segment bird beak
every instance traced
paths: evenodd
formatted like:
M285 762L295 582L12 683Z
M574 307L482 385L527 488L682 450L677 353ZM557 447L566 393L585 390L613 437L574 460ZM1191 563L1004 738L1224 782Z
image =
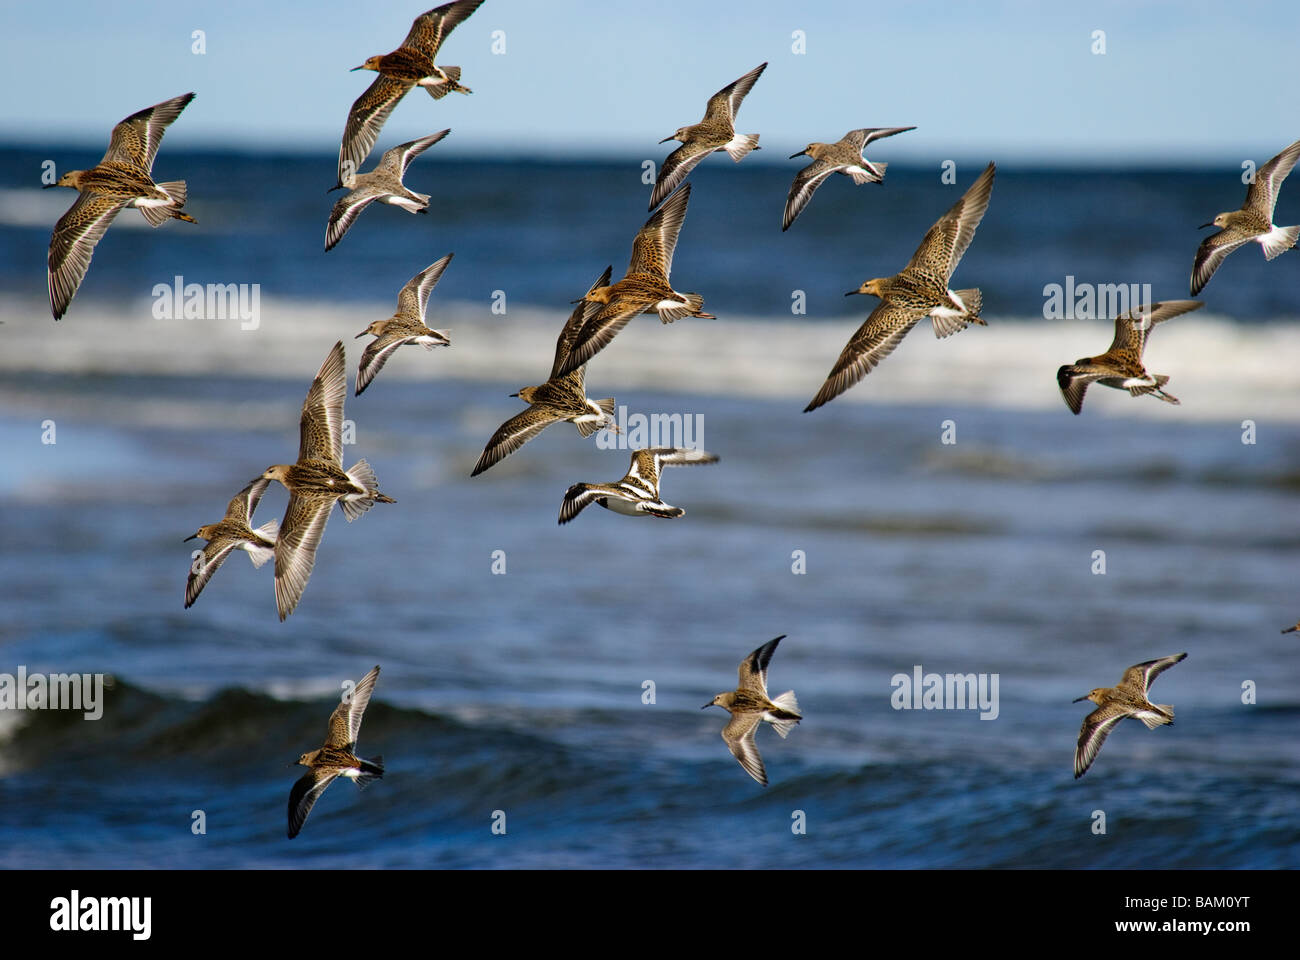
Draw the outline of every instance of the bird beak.
M334 186L335 187L328 188L326 192L327 194L336 190L342 189L343 185L341 183Z
M657 143L661 143L660 144L668 142L672 140L676 139L676 134L666 137Z
M508 396L515 398L516 398L520 395L516 391L516 393L511 394Z
M353 339L358 339L368 334L369 330L367 329L356 335Z
M1207 223L1206 223L1199 226L1198 229L1202 229L1216 225L1212 221Z
M790 155L789 159L793 159L803 155L808 154L806 149L798 152L794 154Z
M196 534L186 538L181 542L187 542L194 539L198 538L198 534L196 532Z
M706 704L700 709L706 709L714 704L711 702Z
M857 289L846 292L845 295L846 297L849 296L862 293L860 289Z
M350 69L349 72L354 72L358 70L366 69L364 64Z
M1089 699L1088 695L1077 698L1073 702L1079 702L1084 701Z
M58 186L58 184L54 183L50 184L46 184L42 186L42 189L47 189Z

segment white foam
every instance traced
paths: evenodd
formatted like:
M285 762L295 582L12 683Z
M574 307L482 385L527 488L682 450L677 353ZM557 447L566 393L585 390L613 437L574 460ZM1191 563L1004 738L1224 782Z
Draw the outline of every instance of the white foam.
M147 297L106 306L104 299L77 299L65 319L55 324L43 300L0 295L1 372L42 371L70 374L144 373L183 376L215 374L309 380L335 338L350 346L357 331L392 314L393 302L344 305L262 297L259 327L243 331L239 320L158 320ZM686 318L666 327L652 315L637 317L589 364L586 379L591 396L639 390L779 398L803 405L814 395L865 313L832 321ZM1065 409L1055 378L1057 367L1106 350L1113 334L1113 322L1012 320L985 312L989 327L972 327L942 342L920 326L865 380L836 400L836 404L946 404L1027 410ZM1240 422L1244 419L1300 422L1300 381L1289 375L1288 358L1300 355L1300 324L1243 325L1205 312L1162 325L1145 352L1149 371L1170 376L1169 390L1183 401L1178 407L1094 386L1088 393L1084 415ZM505 316L491 314L487 303L431 303L429 321L451 326L451 345L426 362L389 363L381 376L386 380L466 379L518 387L542 382L550 369L556 337L570 308L511 307ZM363 340L349 347L349 377L353 375Z

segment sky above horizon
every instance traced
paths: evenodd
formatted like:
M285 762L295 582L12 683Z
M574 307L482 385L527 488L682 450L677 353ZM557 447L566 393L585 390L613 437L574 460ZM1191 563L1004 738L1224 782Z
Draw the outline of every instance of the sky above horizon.
M762 134L763 160L782 159L812 140L833 141L857 126L918 126L917 130L876 146L886 161L927 164L944 158L1091 164L1264 161L1300 136L1293 81L1300 3L1098 2L1083 4L910 2L885 4L828 0L803 7L776 0L609 0L488 0L445 41L437 61L461 66L473 96L450 95L437 102L416 89L397 106L375 150L449 127L448 154L662 158L671 147L656 141L701 118L707 97L763 61L770 62L739 113L738 129ZM35 4L6 8L0 50L11 95L0 108L0 140L11 145L106 144L112 125L130 113L192 89L197 97L167 135L171 147L336 151L349 108L375 75L349 68L399 45L423 3L322 1L318 3L200 2L150 0L113 4L73 0L57 10ZM50 70L55 56L76 67Z

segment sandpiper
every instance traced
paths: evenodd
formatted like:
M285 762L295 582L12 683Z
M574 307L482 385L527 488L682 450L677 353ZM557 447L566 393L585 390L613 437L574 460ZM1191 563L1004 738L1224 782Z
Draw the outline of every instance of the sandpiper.
M641 313L657 313L664 324L686 316L715 319L714 315L702 311L703 298L695 293L677 293L669 282L673 254L689 201L691 187L689 183L673 194L648 220L634 239L632 254L625 278L611 285L603 285L589 290L583 300L605 306L588 319L575 337L569 353L557 374L564 375L586 363L612 340L633 317Z
M710 153L725 150L736 163L753 150L758 149L759 134L736 134L734 124L735 118L743 100L767 66L765 62L716 93L708 101L702 122L680 128L672 135L663 139L660 143L676 140L683 143L664 160L653 189L649 205L651 211L681 183L695 166Z
M374 321L354 339L373 334L377 338L367 345L360 360L356 378L355 395L359 396L379 372L393 352L400 346L406 344L418 344L431 351L438 346L450 346L450 341L446 331L434 330L427 326L424 320L430 295L453 256L449 253L413 277L399 292L397 312L386 320Z
M1074 773L1076 779L1082 776L1092 764L1107 737L1118 722L1130 716L1140 720L1150 729L1173 723L1174 711L1172 705L1156 705L1149 702L1147 696L1150 685L1160 673L1186 658L1186 652L1180 654L1140 663L1127 669L1118 685L1110 688L1097 688L1073 702L1088 700L1097 704L1099 708L1086 716L1082 725L1075 754Z
M679 518L685 514L685 510L663 502L659 494L660 472L664 467L717 463L719 457L701 450L684 448L649 448L633 451L628 473L620 480L609 484L577 483L566 491L559 515L559 524L567 523L593 502L612 511L629 516L650 516L668 519Z
M455 66L439 67L433 63L440 46L454 27L467 18L480 6L483 0L458 0L432 9L417 17L401 46L390 54L372 56L354 70L370 70L380 73L372 84L355 102L349 113L339 153L338 186L344 186L347 172L356 173L376 142L380 131L396 104L415 86L424 87L434 99L440 99L452 90L469 95L472 91L459 83L461 69Z
M1257 170L1248 188L1245 203L1239 210L1220 213L1200 228L1218 226L1220 231L1207 237L1198 248L1191 278L1191 295L1196 296L1206 284L1228 254L1250 241L1259 243L1267 260L1271 260L1295 246L1300 235L1300 226L1276 227L1272 221L1280 187L1300 157L1300 140L1296 140Z
M794 692L788 691L771 701L767 694L767 668L778 644L786 635L781 635L752 652L739 666L739 687L733 692L718 693L703 709L716 705L731 712L731 718L720 734L732 753L748 773L763 786L768 786L766 771L755 741L755 734L761 720L768 722L783 739L802 718Z
M557 339L556 353L550 376L545 384L521 388L514 396L529 404L529 408L502 424L487 443L471 475L477 476L517 450L551 424L566 421L573 423L584 439L612 421L615 403L612 397L594 401L586 397L584 380L585 366L580 366L570 373L561 376L556 373L565 360L579 331L591 314L600 309L600 305L580 299ZM613 269L608 266L590 289L607 285Z
M346 387L344 348L340 340L331 349L311 385L301 412L299 456L295 464L272 465L261 475L264 480L277 480L289 490L288 504L275 546L275 592L281 622L295 609L313 569L315 556L333 504L337 502L349 522L368 511L376 502L391 503L395 501L379 492L375 473L364 458L346 472L341 469L343 409Z
M366 761L355 755L356 744L363 715L369 702L380 668L377 664L350 691L332 713L325 742L321 748L302 754L295 764L308 767L310 772L302 776L292 787L288 805L288 836L291 840L298 834L311 810L324 791L336 777L343 776L353 780L361 787L382 776L384 771L382 755Z
M1170 378L1166 375L1149 375L1141 361L1150 329L1160 322L1202 308L1203 302L1191 300L1159 301L1153 305L1139 307L1117 318L1114 338L1108 350L1103 355L1081 358L1073 364L1060 367L1057 373L1057 381L1067 405L1076 416L1080 413L1085 392L1090 383L1097 382L1105 386L1128 390L1133 397L1150 394L1176 406L1180 401L1162 390Z
M783 219L783 231L787 230L807 205L818 188L831 174L836 173L851 177L855 185L883 182L887 163L867 161L864 154L865 147L872 141L916 129L915 125L901 128L866 128L850 131L838 142L832 144L812 142L803 150L791 155L790 159L805 155L812 157L814 161L796 174L787 197Z
M906 267L894 277L872 279L844 295L872 294L882 301L848 342L819 392L805 409L805 413L818 408L853 386L894 350L900 341L923 317L931 317L936 337L943 338L963 329L970 323L986 325L979 315L982 299L979 289L949 290L947 283L969 245L989 203L996 166L991 163L955 205L931 227Z
M432 135L396 146L384 153L379 163L370 172L363 174L347 173L341 185L330 190L345 188L351 191L337 201L331 212L327 228L325 251L332 249L350 228L362 210L376 200L400 207L411 213L426 213L431 196L411 191L403 184L402 179L411 160L447 135L451 130L445 129Z
M81 194L59 221L53 231L48 257L47 282L52 314L57 321L64 315L88 269L95 247L119 212L126 207L136 207L153 228L172 218L194 223L198 221L180 211L187 200L186 181L155 183L150 173L164 132L196 95L189 92L138 112L117 123L112 132L109 146L100 163L90 169L69 171L48 187L70 187Z
M272 520L256 529L250 528L250 519L269 484L269 480L259 478L251 482L229 502L224 519L217 523L201 526L195 534L187 538L185 542L198 538L208 541L200 555L191 566L185 593L185 609L190 607L213 575L232 551L241 549L247 552L255 568L260 568L273 556L279 521Z

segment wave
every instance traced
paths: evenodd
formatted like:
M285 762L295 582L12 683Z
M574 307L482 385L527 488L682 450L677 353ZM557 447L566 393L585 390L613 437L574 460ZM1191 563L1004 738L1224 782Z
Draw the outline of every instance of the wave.
M225 376L309 381L332 340L350 342L370 321L391 315L392 303L349 304L260 297L255 322L238 319L159 319L148 296L109 307L89 297L64 322L52 323L44 300L0 295L5 350L0 355L0 372L98 375ZM589 394L635 389L674 393L773 398L802 404L814 394L860 320L735 317L708 321L688 318L666 327L648 316L634 320L588 369ZM1112 322L989 316L989 328L972 328L940 344L921 326L864 382L836 400L835 404L936 405L1024 410L1057 410L1064 407L1054 377L1058 366L1105 350L1114 331ZM1149 369L1171 375L1170 387L1183 405L1120 401L1122 394L1094 386L1086 415L1097 417L1156 417L1190 421L1300 420L1300 386L1279 359L1300 354L1300 327L1285 323L1241 325L1226 315L1202 314L1162 326L1146 352ZM387 380L453 379L501 383L513 389L545 378L567 310L512 305L505 315L493 315L487 303L445 302L435 305L430 322L449 331L453 346L421 363L390 363L383 373Z

